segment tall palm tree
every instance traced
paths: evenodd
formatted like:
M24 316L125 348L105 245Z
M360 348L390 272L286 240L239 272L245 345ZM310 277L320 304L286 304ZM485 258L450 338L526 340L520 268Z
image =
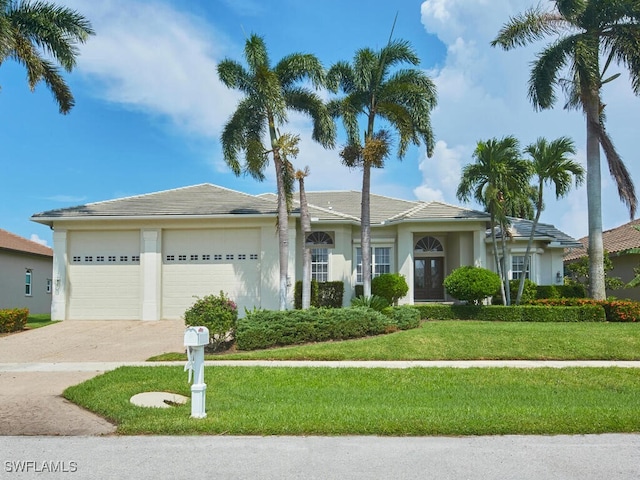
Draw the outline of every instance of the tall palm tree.
M400 40L389 40L388 44L377 52L367 47L356 51L352 64L342 61L331 67L328 74L328 83L333 90L344 92L344 97L330 102L329 107L334 117L341 117L347 134L347 144L340 154L345 166L362 168L361 230L361 247L363 290L365 297L371 296L370 198L371 168L383 168L385 159L390 155L391 130L396 132L398 137L397 158L402 159L411 143L415 145L425 144L428 156L433 154L434 142L429 113L436 105L436 89L434 84L424 72L416 68L396 68L405 64L416 67L420 60L408 42ZM364 138L360 137L359 119L365 120ZM376 130L376 119L383 121L386 128Z
M520 279L516 300L516 304L520 303L524 287L524 282L530 261L530 253L536 229L544 206L543 199L543 192L544 186L554 184L556 200L566 196L571 188L573 178L577 187L584 181L584 170L582 166L567 156L570 154L575 156L576 150L573 141L567 137L561 137L550 142L543 138L539 138L535 143L527 146L524 151L530 156L534 175L537 179L535 206L536 211L527 245L523 274Z
M534 62L529 81L529 97L535 109L550 109L556 101L555 87L568 87L569 95L568 107L579 105L586 116L587 132L587 197L589 230L590 294L595 299L605 299L603 256L601 196L600 146L604 150L611 174L616 182L621 200L627 205L631 218L634 218L637 202L633 182L605 129L601 91L603 85L619 76L618 74L605 78L606 70L614 62L628 68L634 93L640 95L640 3L636 0L554 0L555 8L548 10L538 6L512 18L505 24L492 44L508 50L551 36L556 40L544 49ZM561 72L568 70L568 78L561 78ZM601 69L601 58L606 59Z
M79 13L71 9L42 1L28 1L0 0L0 66L8 59L16 61L26 67L29 86L32 92L40 81L44 81L53 94L61 113L67 114L74 105L74 98L57 65L70 72L75 68L78 51L77 45L85 42L94 32L89 21Z
M300 111L310 116L313 122L312 138L326 147L333 147L335 140L335 125L320 97L309 88L301 86L301 82L309 80L316 89L324 85L325 73L319 60L311 54L295 53L284 57L275 66L271 65L264 39L254 34L246 40L244 53L248 69L235 60L227 59L220 62L217 68L219 78L227 87L238 90L245 95L224 127L221 139L225 161L236 175L247 173L260 181L264 180L264 173L271 156L275 168L277 188L277 204L279 251L279 305L281 310L287 309L288 289L288 204L294 180L291 165L286 159L287 151L292 145L292 137L279 134L279 127L287 123L287 110ZM241 165L240 154L244 154L244 165Z
M311 231L311 221L308 209L308 204L306 196L305 183L305 179L309 174L309 168L305 166L305 170L295 170L295 177L299 183L300 209L301 230L302 236L301 241L303 266L302 271L302 285L301 308L306 309L310 308L311 298L311 252L307 244L307 237Z
M501 280L501 291L504 305L510 305L510 292L506 265L502 265L499 257L496 230L500 226L502 249L502 258L506 260L506 241L509 226L507 207L527 188L531 174L531 168L529 162L520 158L521 156L518 140L512 136L508 136L501 139L493 139L478 142L473 155L475 163L467 164L463 169L461 179L457 191L457 197L460 201L467 202L473 198L477 202L485 207L490 216L491 235L493 246L494 261Z

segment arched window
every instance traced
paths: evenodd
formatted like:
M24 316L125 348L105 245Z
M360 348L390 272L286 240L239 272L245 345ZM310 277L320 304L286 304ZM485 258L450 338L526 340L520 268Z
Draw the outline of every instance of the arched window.
M432 236L426 236L417 241L414 249L415 253L424 253L443 252L443 247L440 241Z
M314 232L307 235L305 243L308 247L313 246L318 246L333 247L334 245L333 237L329 233L322 231Z

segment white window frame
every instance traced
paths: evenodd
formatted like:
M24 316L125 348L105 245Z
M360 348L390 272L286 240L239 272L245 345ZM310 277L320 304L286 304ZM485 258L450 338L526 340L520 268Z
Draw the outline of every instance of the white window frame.
M371 245L371 272L372 270L371 279L385 273L393 273L393 245ZM356 284L363 284L362 275L362 263L361 248L359 245L355 250L356 268L355 270ZM380 258L380 250L386 250L388 255L388 262L382 263L378 262L378 258ZM377 268L383 266L386 268Z
M32 296L33 288L33 273L32 269L26 269L25 276L25 296Z
M317 248L310 248L311 258L311 279L320 282L325 282L329 281L329 264L330 252L329 248L323 247L319 247Z

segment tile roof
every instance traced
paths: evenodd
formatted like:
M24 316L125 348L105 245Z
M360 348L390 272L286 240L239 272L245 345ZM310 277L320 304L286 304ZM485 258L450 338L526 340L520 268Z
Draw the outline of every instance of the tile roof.
M552 225L543 223L538 223L535 230L534 239L541 240L545 240L558 243L558 245L566 248L579 246L578 242L570 236L559 230ZM509 217L511 222L510 229L510 235L514 238L523 239L529 239L533 225L533 221L513 217ZM500 232L496 235L500 238Z
M0 229L0 249L46 256L53 257L53 250L46 246L19 236L5 230Z
M135 217L177 215L192 216L271 214L277 214L277 204L272 200L239 192L210 184L202 184L193 186L88 204L75 207L46 211L32 215L32 220L49 224L52 220L69 218L96 217Z
M640 226L640 218L610 230L603 231L603 246L606 251L611 254L623 254L628 250L634 248L640 248L640 231L636 230L633 226ZM565 252L564 260L574 260L587 255L588 241L588 236L577 240L583 245Z

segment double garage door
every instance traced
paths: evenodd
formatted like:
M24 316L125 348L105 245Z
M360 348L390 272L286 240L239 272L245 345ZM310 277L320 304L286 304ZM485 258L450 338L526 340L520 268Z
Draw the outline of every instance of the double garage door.
M226 230L164 230L161 239L162 255L159 279L154 279L160 286L160 314L163 319L180 319L185 311L198 297L223 291L238 304L239 309L259 305L260 291L260 237L258 229ZM141 319L144 274L141 262L140 235L139 231L70 232L68 239L69 262L68 266L67 319Z

